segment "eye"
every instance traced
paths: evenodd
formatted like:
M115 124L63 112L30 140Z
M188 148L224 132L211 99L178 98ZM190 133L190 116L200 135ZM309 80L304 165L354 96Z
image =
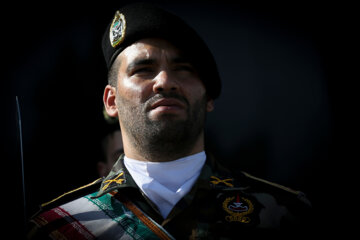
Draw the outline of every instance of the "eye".
M195 71L195 70L193 66L189 64L180 64L175 66L174 66L173 70L176 71L184 71L192 73L196 72Z
M132 75L138 75L145 74L149 74L154 72L154 69L151 67L141 67L134 69L132 73Z

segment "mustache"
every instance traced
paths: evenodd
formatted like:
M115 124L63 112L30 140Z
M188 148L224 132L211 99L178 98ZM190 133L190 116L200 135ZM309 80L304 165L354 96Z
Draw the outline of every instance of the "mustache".
M155 95L146 101L145 105L145 109L147 110L151 109L151 106L157 101L161 99L171 98L176 99L180 101L186 105L186 107L189 107L189 102L184 96L180 95L177 93L160 93Z

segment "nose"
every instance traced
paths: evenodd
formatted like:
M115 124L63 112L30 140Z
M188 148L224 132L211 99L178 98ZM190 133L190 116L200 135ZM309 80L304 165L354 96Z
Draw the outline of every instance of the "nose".
M161 70L155 78L155 82L153 86L153 91L156 93L169 92L173 92L178 90L178 84L174 76L171 76L168 71L164 70Z

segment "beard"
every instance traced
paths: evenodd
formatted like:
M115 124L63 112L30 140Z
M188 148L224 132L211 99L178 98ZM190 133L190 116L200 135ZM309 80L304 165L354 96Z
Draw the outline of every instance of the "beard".
M207 98L205 94L191 105L187 99L175 93L167 94L161 93L149 99L145 103L136 105L118 95L117 96L117 103L119 114L119 118L122 124L123 129L129 137L131 143L135 148L145 159L159 162L173 160L186 156L191 152L195 144L203 131L205 123ZM185 119L177 119L177 116L170 114L163 114L159 119L155 120L150 119L148 115L148 110L153 103L162 98L174 98L183 102L186 106L186 115Z

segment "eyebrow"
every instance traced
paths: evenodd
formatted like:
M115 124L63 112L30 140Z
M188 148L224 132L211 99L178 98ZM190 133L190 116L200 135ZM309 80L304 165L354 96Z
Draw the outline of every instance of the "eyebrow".
M187 58L182 56L178 56L180 57L177 57L173 59L172 58L172 63L186 63L191 64L191 61Z
M151 59L152 58L148 59L139 59L135 60L129 64L127 68L126 69L127 73L131 72L133 69L139 66L146 65L151 65L156 63L158 61L155 59ZM171 62L177 64L190 64L192 65L190 60L189 59L185 57L179 56L180 57L176 57L172 59L171 58Z
M128 73L132 71L131 70L139 66L144 65L150 65L155 63L157 61L154 59L137 59L139 60L135 60L129 64L126 70Z

